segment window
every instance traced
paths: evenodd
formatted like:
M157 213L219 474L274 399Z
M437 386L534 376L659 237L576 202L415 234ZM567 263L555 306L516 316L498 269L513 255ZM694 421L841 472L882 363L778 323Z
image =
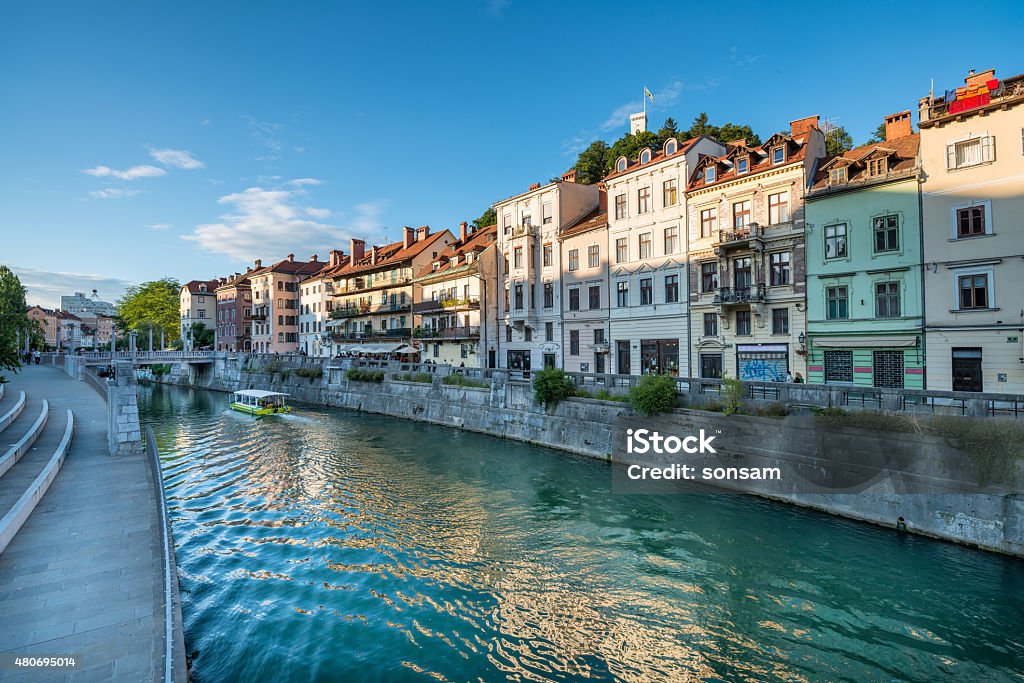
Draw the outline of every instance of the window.
M867 174L869 177L882 176L886 174L888 169L888 160L886 156L882 158L869 160L867 164Z
M711 183L715 181L716 174L715 173L715 168L712 166L705 169L704 175L704 179L705 183Z
M522 268L523 262L522 255L523 257L523 251L522 247L515 247L513 251L513 263L515 268Z
M639 234L639 259L647 259L652 257L652 245L651 232Z
M733 225L736 230L743 229L749 227L751 216L751 200L745 200L733 204Z
M827 305L826 318L830 320L848 319L848 290L847 286L832 286L826 288L826 299Z
M956 234L957 238L973 237L986 234L986 206L982 204L965 207L956 208Z
M777 335L788 334L789 332L789 321L788 308L777 308L772 310L772 333Z
M895 317L900 317L900 282L881 282L875 284L876 304L876 317L882 318Z
M701 292L714 292L718 287L718 262L706 262L701 264Z
M620 172L626 170L627 162L625 158L620 158L616 164L616 170Z
M640 152L639 158L639 163L642 164L649 162L651 159L651 153L650 149L645 149Z
M678 238L678 227L671 227L664 230L664 252L666 255L673 254L677 251L679 239Z
M770 261L771 269L770 282L772 286L778 286L789 285L791 272L790 267L790 252L778 252L770 254Z
M734 279L734 287L738 290L745 290L749 289L752 283L752 261L751 257L743 257L734 259L733 263Z
M601 306L600 285L590 285L588 289L589 309L592 310L599 309Z
M667 207L674 206L677 202L677 191L675 179L663 181L663 207Z
M545 341L553 341L553 322L545 322Z
M825 254L825 259L842 258L847 258L847 242L846 238L847 228L846 224L835 224L824 226Z
M615 199L615 219L624 219L627 215L626 195L624 193L616 196Z
M576 311L580 310L580 291L579 287L572 287L568 289L569 301L569 311Z
M955 142L947 146L947 169L957 169L994 161L995 151L994 137L985 135L971 139Z
M712 236L717 228L717 208L709 208L703 210L700 212L701 224L701 229L700 236L703 238Z
M824 367L825 381L827 384L834 383L853 383L853 351L824 351Z
M570 330L570 345L569 354L574 356L578 356L580 352L580 335L579 330Z
M703 313L703 324L704 336L710 337L714 337L718 335L718 315L715 313Z
M628 243L627 238L618 238L616 241L616 262L618 263L625 262L628 257Z
M524 213L521 217L521 225L524 227L528 227L532 226L532 215Z
M532 328L528 326L524 328L524 341L528 342L532 342L532 332L533 332Z
M785 160L785 149L782 147L776 147L772 149L772 164L782 164Z
M506 324L505 329L506 335L505 333L507 343L511 343L512 341L512 327L507 325Z
M639 188L637 192L638 202L638 213L647 213L650 209L650 187Z
M642 278L640 281L640 305L651 305L653 302L653 291L652 278Z
M665 277L665 294L664 299L666 303L678 303L679 299L679 275L669 275Z
M605 331L602 327L594 330L593 340L595 345L601 344L605 344Z
M552 283L548 282L543 284L543 304L544 308L549 309L553 308L553 296L554 288Z
M677 142L674 138L668 140L665 145L664 155L670 155L676 153L678 146ZM1022 131L1022 135L1024 135L1024 131Z
M894 251L898 250L898 233L899 219L898 215L894 214L890 215L875 217L873 220L875 252L880 253Z
M788 203L789 195L788 191L784 191L779 193L769 194L769 224L774 225L790 221L789 201Z
M551 223L553 219L552 208L552 204L549 202L544 202L542 205L542 223L546 225Z
M627 307L629 303L628 281L619 281L617 284L617 307Z
M748 158L744 157L736 160L736 174L746 174L749 169L749 162Z
M989 275L985 273L958 276L958 286L960 294L959 309L978 309L989 308Z
M588 266L591 268L595 268L599 266L600 262L600 250L598 244L588 246Z
M569 252L569 257L568 270L571 272L579 269L579 253L578 249L571 249Z
M519 310L523 309L523 305L524 301L523 296L523 286L521 283L517 283L515 286L514 300L516 309Z
M552 244L548 243L543 245L542 250L542 263L544 267L552 267Z
M736 322L736 336L751 336L751 314L750 310L737 310L735 314Z

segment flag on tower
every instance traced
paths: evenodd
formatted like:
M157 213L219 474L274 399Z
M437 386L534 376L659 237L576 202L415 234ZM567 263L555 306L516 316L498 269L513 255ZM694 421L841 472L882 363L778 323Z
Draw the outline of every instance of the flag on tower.
M650 99L652 103L654 103L654 99L652 94L646 86L644 88L644 93L646 97Z

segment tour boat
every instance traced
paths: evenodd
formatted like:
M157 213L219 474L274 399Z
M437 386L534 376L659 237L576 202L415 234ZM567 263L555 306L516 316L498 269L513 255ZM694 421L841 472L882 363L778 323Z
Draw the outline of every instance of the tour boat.
M285 398L289 394L260 390L243 390L232 393L230 408L238 411L256 415L271 415L291 412L291 407L285 403Z

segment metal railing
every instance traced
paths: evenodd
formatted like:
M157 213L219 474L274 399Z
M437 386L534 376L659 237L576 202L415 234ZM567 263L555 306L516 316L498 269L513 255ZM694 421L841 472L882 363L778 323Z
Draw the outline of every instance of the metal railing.
M418 328L414 330L413 337L421 339L442 339L477 338L480 334L480 326L451 326L453 327L433 328Z
M738 304L754 302L762 302L766 300L766 288L764 284L757 284L744 288L719 288L714 298L714 303L719 304Z

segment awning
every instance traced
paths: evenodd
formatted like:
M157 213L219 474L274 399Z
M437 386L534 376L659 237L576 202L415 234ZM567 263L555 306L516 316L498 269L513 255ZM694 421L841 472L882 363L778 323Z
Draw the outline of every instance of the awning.
M917 337L893 336L891 337L815 337L811 340L814 346L824 348L856 348L885 347L889 348L900 347L917 347Z
M329 320L326 324L327 328L335 327L343 324L347 321L340 319L336 319L334 320Z

